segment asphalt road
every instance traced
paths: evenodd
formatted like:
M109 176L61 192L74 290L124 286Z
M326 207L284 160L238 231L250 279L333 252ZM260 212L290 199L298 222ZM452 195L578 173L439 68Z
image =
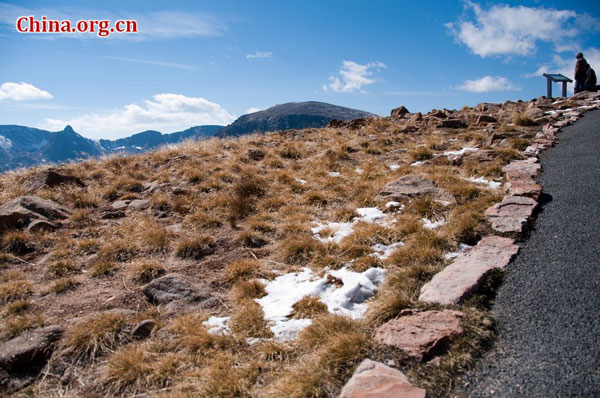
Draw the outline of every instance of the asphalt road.
M545 193L551 196L551 201L544 203L529 237L521 246L521 251L507 268L507 273L497 295L493 310L497 322L498 332L497 339L492 348L482 359L478 368L473 372L467 392L468 397L600 397L600 111L592 111L585 114L578 122L559 133L559 143L542 157L543 172L538 179Z

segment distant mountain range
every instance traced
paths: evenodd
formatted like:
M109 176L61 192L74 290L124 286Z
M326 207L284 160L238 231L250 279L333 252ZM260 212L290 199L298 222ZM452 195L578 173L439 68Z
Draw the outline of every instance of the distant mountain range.
M238 136L255 132L263 132L307 128L316 128L325 127L332 119L343 120L347 120L359 118L371 117L376 115L364 111L313 101L306 102L292 102L274 106L265 110L241 116L230 125L220 130L217 134L218 137Z
M228 126L209 125L192 127L183 131L167 134L152 130L148 130L125 138L114 140L101 139L97 141L86 138L75 132L69 125L64 130L56 132L16 125L0 125L0 172L47 163L57 163L115 153L140 153L169 144L174 144L190 139L205 139L213 136L222 137L238 136L255 132L262 132L295 129L325 127L332 119L345 120L375 116L371 113L320 102L311 102L288 103L274 106L265 110L241 116Z

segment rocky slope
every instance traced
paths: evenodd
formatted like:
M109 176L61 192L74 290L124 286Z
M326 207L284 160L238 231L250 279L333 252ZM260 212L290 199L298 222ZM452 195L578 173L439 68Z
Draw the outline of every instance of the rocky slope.
M368 388L436 397L445 397L493 337L493 320L489 312L490 292L498 281L498 272L516 251L515 242L529 226L541 188L535 183L536 155L553 144L557 130L600 104L599 96L582 94L566 100L539 99L413 114L403 107L392 110L392 117L332 122L328 127L250 135L234 139L210 139L132 156L90 160L53 169L41 167L0 175L0 389L5 396L71 396L102 397L143 395L155 397L265 397L358 396Z
M291 129L316 128L325 127L332 119L343 120L371 117L375 115L364 111L313 101L308 102L288 103L274 106L265 110L241 116L230 125L225 127L218 132L217 136L222 137L237 136L259 132L277 131Z

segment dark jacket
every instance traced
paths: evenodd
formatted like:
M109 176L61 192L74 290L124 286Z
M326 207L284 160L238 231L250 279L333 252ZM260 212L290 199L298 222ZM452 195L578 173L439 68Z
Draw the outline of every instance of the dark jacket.
M596 91L597 78L596 77L595 71L590 67L589 66L586 74L586 78L584 84L585 90L590 91Z
M586 58L581 58L577 60L575 67L575 79L578 80L585 80L586 78L587 72L589 68L589 65L585 59Z

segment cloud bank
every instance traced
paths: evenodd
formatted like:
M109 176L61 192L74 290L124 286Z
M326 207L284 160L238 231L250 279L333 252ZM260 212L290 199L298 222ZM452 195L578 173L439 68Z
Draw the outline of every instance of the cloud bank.
M516 86L507 79L503 77L497 76L493 77L491 76L485 76L479 79L471 80L466 80L461 86L457 87L458 89L476 93L479 93L495 91L519 91L520 87Z
M108 138L112 139L119 138L149 129L158 130L165 133L176 131L199 125L226 125L233 121L234 117L218 104L209 101L200 97L189 97L178 94L165 93L154 95L151 100L145 100L143 106L132 104L127 105L122 109L118 109L108 112L86 114L65 120L47 119L41 127L51 130L62 130L66 124L70 124L78 132L90 138Z

